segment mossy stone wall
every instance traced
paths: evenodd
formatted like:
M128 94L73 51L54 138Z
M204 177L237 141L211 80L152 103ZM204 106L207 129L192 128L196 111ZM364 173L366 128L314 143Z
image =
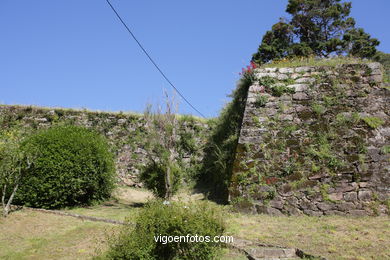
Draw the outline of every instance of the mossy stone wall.
M124 184L131 186L142 186L137 177L140 171L147 161L146 152L143 148L147 137L147 129L145 125L145 121L142 114L105 112L97 112L85 110L77 110L57 108L47 108L31 106L0 105L0 127L3 129L11 127L20 127L32 129L47 128L54 124L73 124L82 126L93 129L107 137L116 156L116 168L120 181ZM187 180L201 167L201 161L203 157L203 146L207 139L209 128L207 121L190 116L179 116L177 133L180 139L181 162L186 170Z
M365 64L347 64L335 66L255 69L254 83L249 89L230 187L230 201L242 210L257 213L264 213L277 215L284 214L294 215L298 214L319 215L337 214L368 215L389 213L390 199L390 91L382 85L383 70L379 62Z

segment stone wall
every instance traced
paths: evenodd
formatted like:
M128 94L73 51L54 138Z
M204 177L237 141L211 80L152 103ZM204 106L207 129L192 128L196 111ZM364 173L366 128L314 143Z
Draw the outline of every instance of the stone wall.
M16 106L0 105L0 126L2 129L14 126L24 127L33 129L46 128L54 124L58 124L67 123L79 125L94 129L107 137L116 156L116 167L119 178L121 182L130 186L141 186L137 178L140 170L146 161L146 153L144 149L145 138L147 138L147 130L145 127L145 122L141 114L137 114L106 112L96 112L84 110L78 110L55 108L45 108L29 106ZM179 128L177 131L180 139L181 147L182 163L184 164L188 174L192 174L203 158L203 145L206 141L207 136L209 132L209 128L206 121L190 116L179 116Z
M335 66L255 69L255 83L249 89L243 122L239 140L230 191L230 199L238 208L255 213L280 214L305 214L318 216L332 214L350 214L354 215L383 214L389 211L390 203L390 91L382 86L382 68L379 63L347 64Z

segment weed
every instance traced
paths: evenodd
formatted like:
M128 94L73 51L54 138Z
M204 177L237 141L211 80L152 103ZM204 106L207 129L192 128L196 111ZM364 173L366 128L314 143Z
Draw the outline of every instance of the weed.
M379 127L384 124L384 122L381 118L369 116L365 117L362 118L362 119L370 128L375 129Z
M266 104L268 100L268 97L264 95L259 94L256 99L255 103L254 103L256 107L264 107Z

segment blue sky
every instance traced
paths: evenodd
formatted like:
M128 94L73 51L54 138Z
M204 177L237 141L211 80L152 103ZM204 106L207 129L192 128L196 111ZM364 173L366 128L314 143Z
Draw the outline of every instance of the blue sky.
M157 103L162 99L163 89L172 90L147 59L119 22L104 0L1 0L0 5L0 104L17 104L77 108L85 108L95 110L142 112L147 103ZM162 1L156 0L128 1L124 0L110 0L117 10L160 67L195 107L208 117L216 116L225 103L229 100L227 96L234 88L242 67L246 66L259 45L262 35L282 16L286 16L284 11L288 0L199 0L195 1L171 0ZM390 53L390 31L387 23L390 7L390 0L353 0L352 16L357 20L357 24L382 42L378 49ZM182 101L178 112L192 114L196 113Z

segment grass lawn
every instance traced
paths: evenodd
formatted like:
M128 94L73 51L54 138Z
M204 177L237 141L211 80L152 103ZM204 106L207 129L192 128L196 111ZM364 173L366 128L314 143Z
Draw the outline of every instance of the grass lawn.
M234 237L257 241L262 243L294 248L300 248L306 253L331 259L390 259L390 217L354 217L332 216L319 217L301 216L287 216L277 217L265 215L247 215L236 213L232 213L228 219L228 230Z
M238 238L252 240L267 244L301 249L310 254L323 256L329 259L390 259L390 217L344 217L340 216L312 217L307 216L281 217L276 217L264 215L248 215L230 212L229 207L224 207L228 228L228 234ZM85 221L72 217L55 215L23 209L12 213L7 219L0 218L0 259L89 259L95 254L97 249L105 250L106 238L119 230L120 226L107 223ZM115 194L115 198L100 205L84 208L69 209L65 211L79 214L123 221L127 217L131 221L145 202L153 197L150 193L144 190L128 188L119 188ZM225 249L223 259L246 259L237 252ZM201 196L196 195L187 197L201 200Z
M94 253L96 249L105 247L103 241L108 233L115 231L119 227L109 224L96 222L84 221L75 218L60 216L27 210L13 212L7 219L0 219L0 259L87 259Z

